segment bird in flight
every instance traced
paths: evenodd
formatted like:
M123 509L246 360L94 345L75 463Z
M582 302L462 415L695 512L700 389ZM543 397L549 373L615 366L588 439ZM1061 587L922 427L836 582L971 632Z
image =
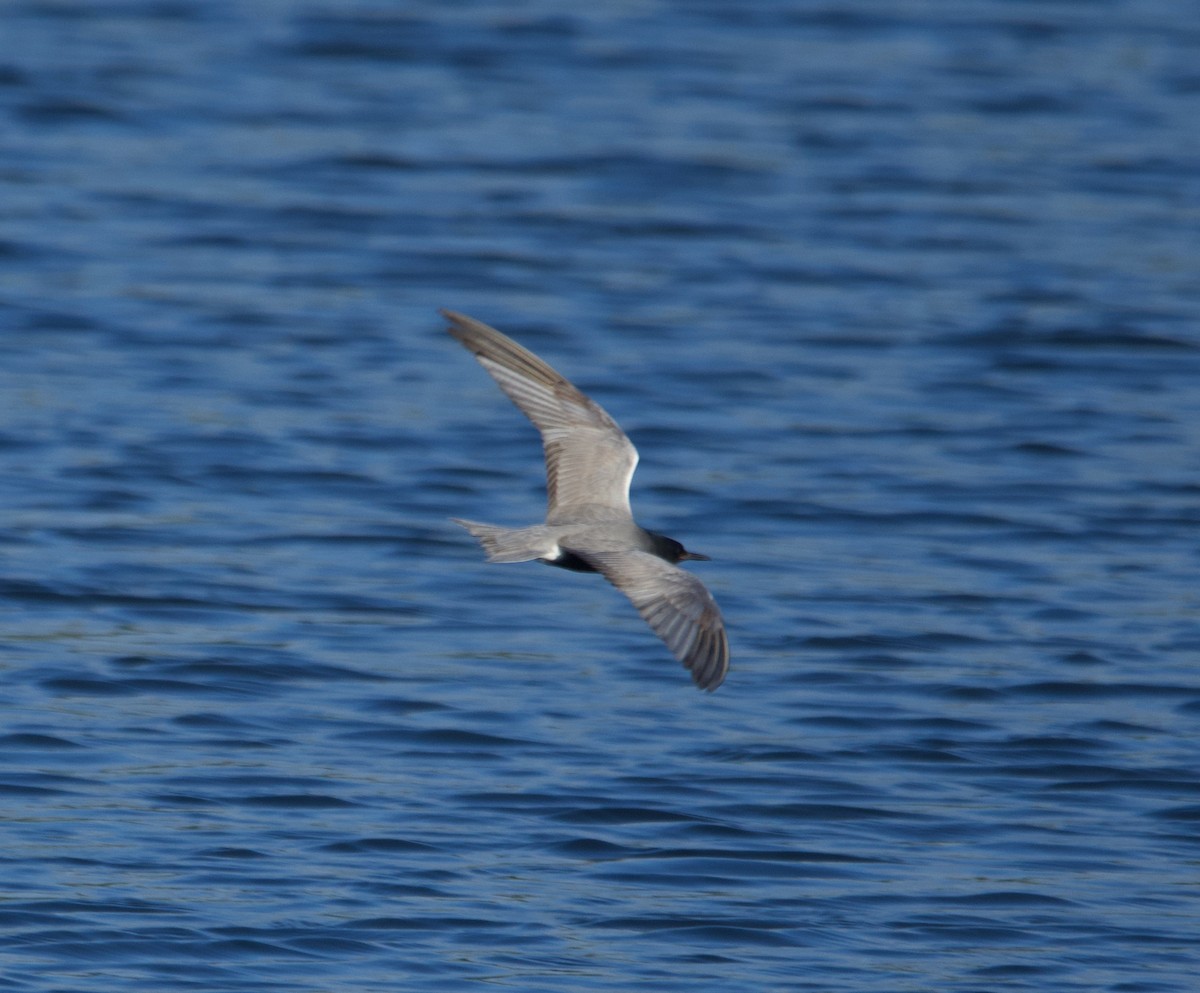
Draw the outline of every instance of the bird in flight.
M629 504L629 488L639 453L610 415L541 359L494 328L465 315L448 310L439 311L450 324L446 331L468 349L542 435L546 466L548 507L544 524L513 528L454 519L481 543L489 562L508 563L536 560L568 570L600 573L629 599L646 622L687 669L698 687L712 692L723 682L729 666L729 643L717 604L703 583L675 563L686 560L708 560L707 556L687 551L680 542L637 525Z

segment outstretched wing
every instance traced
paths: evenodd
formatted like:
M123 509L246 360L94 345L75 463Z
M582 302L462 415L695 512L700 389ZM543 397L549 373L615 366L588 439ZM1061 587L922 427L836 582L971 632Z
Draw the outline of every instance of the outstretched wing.
M547 471L548 523L558 516L570 516L569 508L595 504L629 515L629 484L638 460L636 449L609 414L538 357L492 327L467 316L444 309L440 313L451 323L447 331L469 350L514 403L532 421L542 435Z
M729 667L729 645L720 612L715 601L703 583L692 574L650 553L642 551L588 552L570 549L595 567L631 601L643 618L682 664L691 671L696 686L711 691L723 682Z

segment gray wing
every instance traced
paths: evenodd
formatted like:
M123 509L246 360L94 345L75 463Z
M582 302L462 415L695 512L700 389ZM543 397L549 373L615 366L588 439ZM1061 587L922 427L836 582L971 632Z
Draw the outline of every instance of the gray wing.
M603 552L586 552L570 549L595 567L631 601L643 618L682 664L691 671L693 680L698 687L711 691L721 685L729 668L729 644L717 604L703 583L692 574L650 553L641 551Z
M474 354L478 361L522 412L534 423L542 437L547 470L548 522L568 508L588 504L615 509L629 516L629 485L638 460L637 451L610 415L542 360L490 326L454 311L439 311L451 323L448 332Z

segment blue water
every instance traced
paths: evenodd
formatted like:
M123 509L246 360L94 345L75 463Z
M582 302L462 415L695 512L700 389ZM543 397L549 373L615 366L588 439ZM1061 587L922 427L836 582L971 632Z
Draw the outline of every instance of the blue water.
M1195 993L1200 946L1200 21L1177 0L882 2L458 2L27 0L0 10L0 990L66 993L455 990L896 993ZM642 450L634 497L638 518L714 558L695 567L727 614L735 667L717 694L700 694L619 594L597 578L530 566L490 567L450 515L522 525L543 511L537 436L434 316L439 305L478 315L531 346L606 405Z

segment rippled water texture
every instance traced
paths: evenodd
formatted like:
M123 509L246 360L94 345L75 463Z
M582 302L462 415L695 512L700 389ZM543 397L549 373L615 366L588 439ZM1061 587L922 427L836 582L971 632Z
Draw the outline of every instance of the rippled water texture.
M1200 28L1194 5L1167 0L892 2L438 2L13 0L0 16L0 988L63 993L460 990L895 993L1194 993L1200 968L1200 555ZM606 405L642 449L634 502L640 519L714 558L694 566L725 609L735 667L717 694L701 694L620 596L597 577L528 566L489 567L450 515L517 525L539 519L544 492L537 436L434 317L439 305L478 315L531 346Z

